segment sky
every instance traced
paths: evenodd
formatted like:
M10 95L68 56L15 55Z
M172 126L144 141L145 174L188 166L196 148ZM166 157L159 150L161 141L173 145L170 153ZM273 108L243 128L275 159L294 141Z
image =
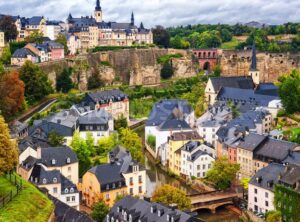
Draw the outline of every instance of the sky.
M142 21L148 28L157 25L162 25L166 27L191 24L215 24L220 23L235 24L239 22L243 23L253 21L269 24L282 24L286 22L300 22L300 0L101 0L101 5L105 22L106 21L129 22L131 11L134 11L137 25ZM46 18L53 20L60 20L65 21L69 13L74 17L92 15L94 10L96 0L0 0L0 14L18 15L28 17L42 15Z

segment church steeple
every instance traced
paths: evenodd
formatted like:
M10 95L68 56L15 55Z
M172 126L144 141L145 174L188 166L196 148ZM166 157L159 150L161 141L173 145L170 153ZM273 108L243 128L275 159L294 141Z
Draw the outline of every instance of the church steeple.
M135 24L134 13L132 11L131 18L131 25L134 25Z
M252 61L250 69L252 71L257 71L257 64L256 51L255 40L253 40L252 53Z
M144 27L143 22L141 22L140 27L141 30L144 30Z
M96 4L95 11L101 11L100 0L96 0Z

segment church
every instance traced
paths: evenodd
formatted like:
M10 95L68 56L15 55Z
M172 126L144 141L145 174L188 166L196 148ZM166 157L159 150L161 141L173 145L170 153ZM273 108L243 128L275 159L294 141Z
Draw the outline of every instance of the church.
M67 26L68 32L73 34L81 40L81 44L82 50L84 50L98 46L131 46L137 44L153 44L153 35L150 29L146 29L142 22L138 27L135 23L134 13L132 12L130 21L129 23L107 22L103 21L103 14L102 9L100 4L100 0L96 0L96 4L94 12L94 16L88 16L77 18L73 18L70 13L67 19Z

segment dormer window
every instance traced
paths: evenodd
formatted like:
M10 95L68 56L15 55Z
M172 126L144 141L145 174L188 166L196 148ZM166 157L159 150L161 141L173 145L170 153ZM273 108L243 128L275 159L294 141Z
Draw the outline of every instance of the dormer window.
M45 183L46 185L47 181L44 177L43 182L44 185ZM37 182L37 177L36 180Z
M133 167L133 172L135 172L139 171L139 167L140 166L136 165L134 166Z
M68 157L66 161L68 164L71 162L70 158Z
M114 217L111 217L111 222L114 222Z
M53 183L57 183L57 178L55 176L53 179Z
M106 190L109 190L109 184L106 185Z
M132 222L132 215L130 213L129 218L129 222Z
M122 182L119 182L119 187L123 186L122 185Z
M174 222L174 217L171 217L171 222Z
M65 192L66 193L70 192L69 191L66 187Z
M120 213L121 209L119 205L117 208L117 212Z
M53 158L51 162L53 166L54 165L56 164L56 160L54 159Z
M170 220L170 215L168 213L167 217L167 221L169 222Z
M74 188L70 188L70 193L74 193Z
M128 213L124 212L124 220L127 221L127 214Z
M108 214L106 218L107 220L107 222L110 222L110 218Z
M116 187L115 183L113 183L112 188L115 189Z

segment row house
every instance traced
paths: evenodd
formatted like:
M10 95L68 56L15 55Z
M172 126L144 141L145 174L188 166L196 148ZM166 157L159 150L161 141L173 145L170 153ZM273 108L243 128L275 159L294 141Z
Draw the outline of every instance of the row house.
M140 164L133 160L130 154L123 147L118 147L109 154L109 163L101 165L97 165L89 170L83 175L81 187L83 194L83 198L87 206L90 207L95 203L101 199L105 201L111 208L114 203L116 198L121 195L142 196L146 193L146 170Z

